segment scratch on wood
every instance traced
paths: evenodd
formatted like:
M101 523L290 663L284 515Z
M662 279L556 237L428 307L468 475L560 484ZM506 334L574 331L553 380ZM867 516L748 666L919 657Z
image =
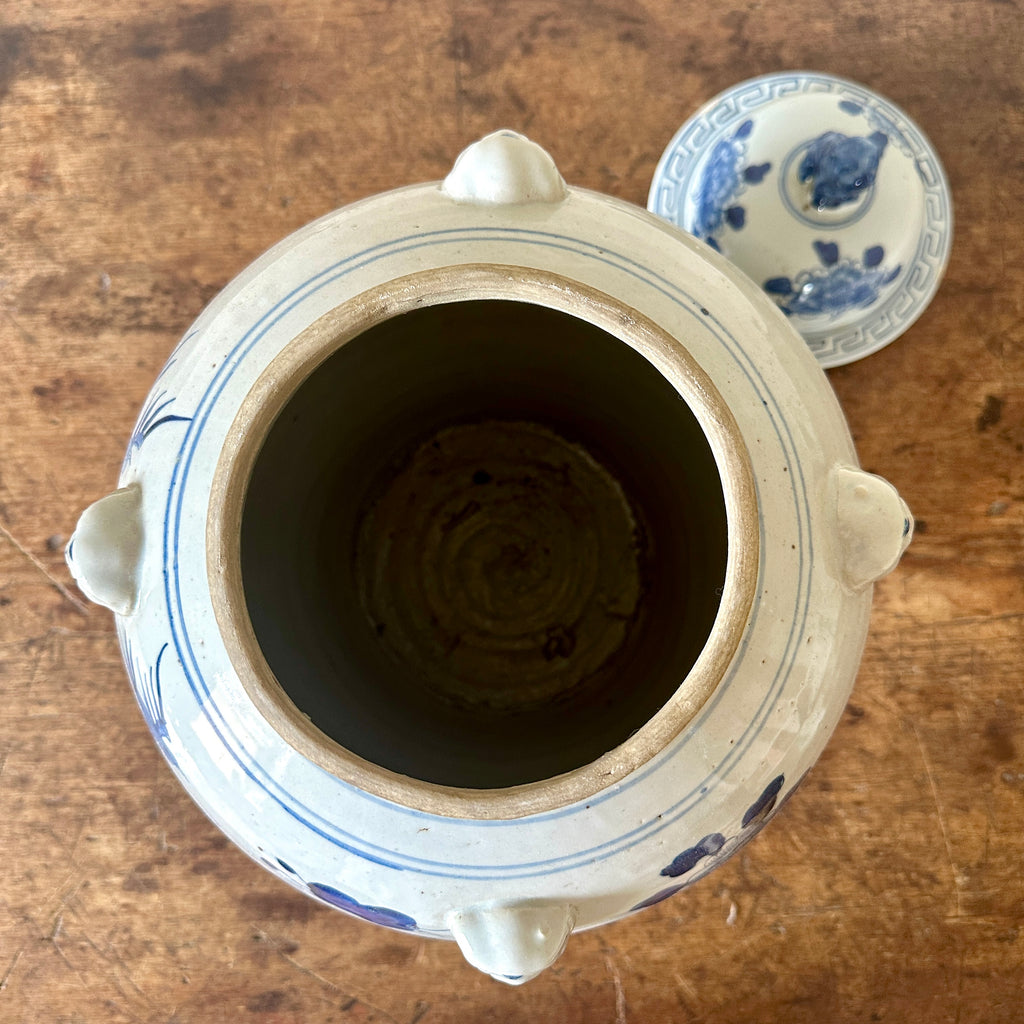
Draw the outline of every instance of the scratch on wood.
M898 710L888 703L874 694L866 694L866 699L877 706L885 713L897 721L902 721L903 717Z
M335 992L340 992L339 987L321 975L297 961L281 949L277 949L278 954L295 969L308 976Z
M75 597L65 585L50 573L43 563L21 544L10 532L7 528L0 524L0 535L4 536L49 582L59 593L83 615L87 615L88 611L85 605Z
M910 723L918 746L931 791L941 833L943 838L953 882L956 901L956 917L961 916L962 877L956 866L944 812L941 803L930 760L916 724Z
M12 324L26 342L34 345L37 341L36 337L26 329L23 326L12 314L8 309L3 309L2 311L7 320Z
M946 915L943 920L946 925L966 926L976 926L986 928L1005 928L1018 925L1019 919L1014 913L1008 913L1001 915L964 913L960 915Z
M105 1001L108 1007L113 1008L131 1018L131 1020L138 1022L138 1024L143 1024L142 1020L129 1008L120 1005L114 1000L110 999ZM123 996L125 994L116 983L115 979L115 985Z
M86 883L80 880L74 887L61 898L55 912L55 916L53 929L50 938L54 940L59 933L63 920L64 912L66 907L74 916L75 911L73 906L69 907L68 904L74 899ZM85 826L84 820L79 833L79 839L84 832ZM74 877L72 873L68 880ZM77 846L77 839L75 845Z
M606 951L605 956L606 967L612 979L615 995L615 1024L627 1024L625 995L620 973L611 954Z
M0 981L0 992L4 991L15 968L23 953L23 950L18 950L3 977Z
M338 985L293 958L271 937L257 930L257 934L272 945L279 956L296 970L316 981L333 992L350 998L376 1013L381 1015L392 1024L399 1024L394 1018L380 1007L361 997L352 997L347 993L343 992Z
M76 638L109 638L114 634L114 630L75 630L54 626L42 633L10 640L0 641L0 649L11 647L21 648L45 642L53 635Z
M698 992L691 982L685 979L676 971L673 975L675 981L680 991L678 995L679 1000L684 1007L693 1018L698 1016L695 1006L699 1005L700 1000Z
M100 958L116 969L110 976L114 986L123 998L130 1003L133 998L125 990L120 981L119 974L123 974L128 982L145 1004L148 1010L152 1007L152 1003L133 978L120 954L111 942L104 948L100 948L85 929L81 927L81 936ZM133 1019L140 1020L135 1014L128 1010Z
M152 1005L146 994L139 986L132 975L119 951L112 947L113 958L117 966L123 974L132 988L145 1003L147 1007ZM127 1000L128 995L119 984L117 978L114 978L115 985Z
M958 967L955 1014L954 1024L960 1024L962 1015L963 997L963 990L964 968L966 956L966 946L961 944Z
M51 630L44 636L42 644L39 647L33 662L31 671L26 688L28 692L33 689L39 668L45 655L50 651L53 641L53 631Z
M48 939L51 943L54 950L70 971L72 971L78 978L80 983L85 987L85 980L81 973L70 961L64 952L58 940L63 926L63 914L58 914L54 926Z

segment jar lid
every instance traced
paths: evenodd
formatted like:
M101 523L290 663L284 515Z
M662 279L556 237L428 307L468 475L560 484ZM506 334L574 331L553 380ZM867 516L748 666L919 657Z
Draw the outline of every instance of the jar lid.
M682 126L661 157L649 193L648 209L713 246L762 287L791 320L823 367L839 366L875 352L902 334L922 313L937 290L948 261L952 237L952 209L949 185L937 154L925 135L903 111L866 87L828 74L794 71L748 79L714 98Z

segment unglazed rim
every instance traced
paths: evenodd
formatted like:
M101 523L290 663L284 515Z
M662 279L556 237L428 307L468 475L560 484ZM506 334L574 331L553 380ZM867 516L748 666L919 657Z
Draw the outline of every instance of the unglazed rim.
M586 799L624 779L663 750L691 721L721 681L745 631L757 586L760 538L756 491L749 455L734 417L710 379L680 342L635 310L601 292L560 275L531 268L490 264L466 264L413 273L352 298L311 323L272 360L247 394L227 434L214 476L207 519L207 569L213 608L229 659L246 693L267 724L298 753L346 783L390 802L439 816L474 819L512 819L554 810ZM255 463L276 418L313 371L348 341L386 320L417 308L476 299L496 299L529 303L568 313L597 327L638 351L677 389L697 419L711 447L719 473L726 510L728 545L726 573L718 612L700 655L673 695L634 735L592 762L552 778L504 788L476 789L439 785L404 776L359 757L320 730L293 703L265 660L249 617L242 582L240 539L244 502Z

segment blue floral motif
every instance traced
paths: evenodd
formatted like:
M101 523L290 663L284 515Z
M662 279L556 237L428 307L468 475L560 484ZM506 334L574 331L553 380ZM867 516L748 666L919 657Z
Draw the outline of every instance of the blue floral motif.
M176 769L177 761L173 752L164 710L161 675L163 658L169 646L166 641L161 648L154 663L149 664L136 654L130 639L126 636L123 641L126 666L145 722L167 761Z
M787 315L808 316L826 315L835 316L853 308L867 308L878 300L882 288L895 280L902 268L899 264L893 267L882 267L886 252L880 244L864 249L861 260L841 259L838 244L818 240L812 243L822 267L802 271L793 279L783 276L768 279L763 286L766 292L776 297L779 306Z
M659 891L652 896L642 901L631 908L631 912L653 906L666 900L680 891L685 888L687 883L681 883Z
M853 137L829 130L815 138L806 149L799 165L798 176L802 183L813 182L812 204L818 211L835 209L843 205L857 201L875 182L881 157L888 143L888 138L884 132L876 131L866 137Z
M169 644L165 642L158 653L155 663L147 665L136 655L130 640L126 638L126 664L146 723L157 742L163 746L169 737L164 716L160 677L162 660Z
M332 886L324 883L306 882L289 863L280 858L274 858L273 862L267 856L260 856L260 860L275 873L283 872L315 897L328 904L369 922L389 928L407 931L419 930L416 921L409 916L398 911L383 907L363 904ZM447 934L425 932L423 934Z
M693 233L718 249L718 244L715 237L726 224L734 230L742 230L746 221L746 209L732 201L745 191L745 185L760 184L772 166L768 162L741 168L747 152L747 140L753 128L753 120L747 118L730 137L718 141L712 150L702 174L696 195L696 214L692 228Z
M766 821L776 806L777 800L785 780L784 775L779 775L767 786L760 796L745 813L741 822L741 828L746 829L754 825L759 825Z
M702 859L717 854L724 847L726 840L722 833L713 833L706 836L698 843L679 854L672 862L659 873L664 877L678 877L694 869Z
M785 776L781 773L771 781L743 815L739 831L728 839L723 833L710 833L693 846L681 852L671 863L661 870L660 876L677 878L692 871L709 857L718 859L725 850L725 857L734 853L756 835L771 816L778 804L778 799L785 782ZM631 908L631 912L655 905L667 899L685 887L687 881L661 890Z
M155 382L159 382L171 369L176 362L179 354L186 344L199 333L194 329L187 333L180 339L156 377Z
M832 266L839 262L839 248L837 243L818 240L812 241L812 246L817 254L821 263L825 266Z
M398 911L378 906L365 905L329 885L322 883L307 883L307 887L311 894L329 904L372 923L399 930L416 930L417 926L414 919Z
M175 397L166 398L166 389L151 395L140 414L138 422L129 442L128 453L126 461L138 450L149 435L157 428L162 425L173 422L190 422L192 417L163 412L175 401Z
M750 165L743 170L742 175L744 182L751 184L760 184L763 180L765 176L771 168L771 162L765 162L758 165Z

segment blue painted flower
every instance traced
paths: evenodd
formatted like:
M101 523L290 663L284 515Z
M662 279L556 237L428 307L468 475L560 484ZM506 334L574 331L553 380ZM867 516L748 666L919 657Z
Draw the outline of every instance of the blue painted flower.
M864 250L861 260L841 259L838 245L832 242L814 241L813 246L821 264L820 268L802 271L793 279L783 276L768 279L763 286L766 292L776 297L780 308L788 315L808 316L825 315L836 316L850 309L867 307L878 301L882 289L896 278L902 269L900 264L889 268L881 266L886 255L881 245L870 246Z
M704 837L696 844L677 855L671 863L661 870L661 876L676 878L692 871L708 857L717 857L723 850L728 849L727 855L733 854L758 833L777 807L779 795L785 783L785 776L781 773L771 781L743 815L739 831L728 839L721 833L712 833ZM639 910L667 899L686 886L686 882L661 890L632 907L631 911Z
M372 923L395 929L407 931L419 930L424 934L446 936L448 932L438 931L420 930L414 919L398 911L383 907L363 904L334 887L324 883L307 883L289 863L279 857L270 860L268 856L260 856L261 862L276 873L284 872L299 885L303 887L312 895L332 906Z
M417 926L415 920L399 911L377 906L365 905L325 883L306 883L310 893L329 904L372 923L400 930L415 930Z
M879 130L866 137L851 137L835 131L826 131L811 142L803 156L798 169L799 180L804 183L812 182L812 205L819 210L828 210L858 200L875 182L881 157L888 143L888 137Z
M746 185L760 184L772 166L769 162L741 167L747 152L747 140L753 128L753 121L748 119L741 124L731 137L719 140L713 148L701 176L696 195L696 214L691 231L717 249L716 236L726 224L734 230L741 230L746 222L746 209L732 201L744 191Z
M663 876L670 877L678 877L694 869L702 859L717 854L726 843L725 836L720 833L713 833L706 836L694 846L683 851L666 867L659 873Z
M759 797L744 814L741 823L742 829L747 829L753 825L761 825L767 820L776 805L778 797L785 780L785 776L781 774L772 780Z

